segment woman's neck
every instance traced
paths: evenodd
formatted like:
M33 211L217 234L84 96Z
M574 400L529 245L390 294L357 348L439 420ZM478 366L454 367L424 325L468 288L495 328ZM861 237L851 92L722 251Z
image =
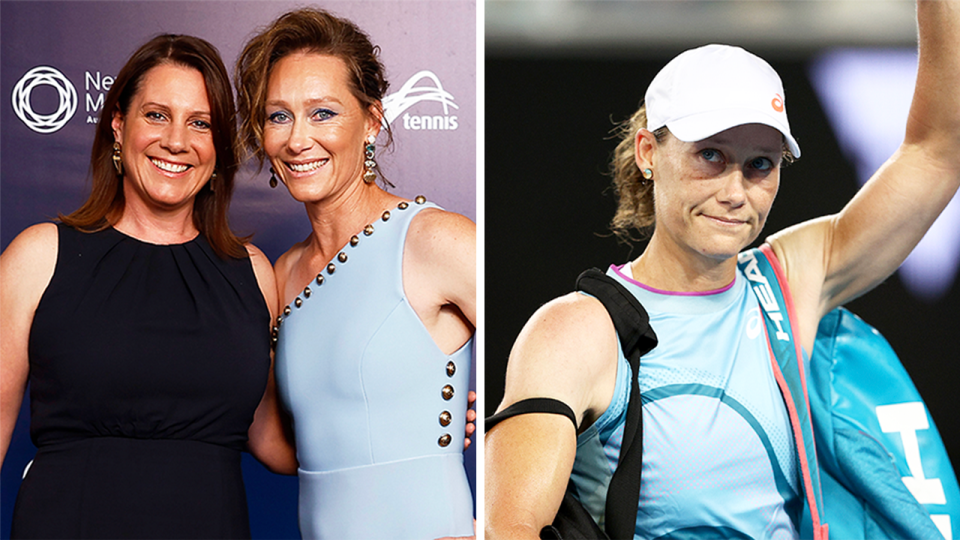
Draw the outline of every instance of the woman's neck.
M666 291L679 292L701 292L717 290L729 285L735 278L737 260L735 255L724 259L707 257L664 241L655 232L648 245L640 257L631 262L629 266L635 280L654 288Z
M384 211L395 205L402 199L389 193L374 184L360 183L339 196L327 200L305 203L305 207L312 227L312 232L308 242L309 249L326 260L331 259L342 246L346 244L352 236L361 232L367 224L375 225Z
M127 197L121 217L112 227L128 236L148 243L162 245L170 245L184 243L196 238L199 233L193 219L193 201L181 207L167 211L149 207L135 198Z

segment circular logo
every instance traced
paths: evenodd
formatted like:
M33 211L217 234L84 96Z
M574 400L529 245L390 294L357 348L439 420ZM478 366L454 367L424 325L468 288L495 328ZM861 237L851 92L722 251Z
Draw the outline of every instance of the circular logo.
M784 105L782 96L779 94L775 94L775 96L771 103L771 105L776 112L781 113L784 111Z
M46 66L38 66L27 72L18 82L14 88L12 96L12 102L15 113L29 128L38 133L52 133L62 128L73 116L77 107L77 95L75 87L61 72L54 68ZM34 88L44 85L51 86L57 91L59 98L59 104L56 111L50 114L39 114L33 111L31 103L31 94Z

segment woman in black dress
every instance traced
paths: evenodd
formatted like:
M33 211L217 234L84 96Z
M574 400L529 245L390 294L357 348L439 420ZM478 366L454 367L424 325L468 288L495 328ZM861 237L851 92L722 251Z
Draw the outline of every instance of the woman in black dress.
M106 97L90 157L94 188L86 204L57 223L43 223L24 230L0 257L0 315L3 336L0 360L0 455L5 455L27 383L31 390L31 437L39 449L19 492L12 525L12 537L75 538L242 538L250 535L239 457L250 436L260 442L280 439L253 421L273 408L269 325L275 314L276 296L272 267L261 251L232 234L226 216L236 171L234 105L228 76L216 48L199 38L165 35L142 45L122 69Z

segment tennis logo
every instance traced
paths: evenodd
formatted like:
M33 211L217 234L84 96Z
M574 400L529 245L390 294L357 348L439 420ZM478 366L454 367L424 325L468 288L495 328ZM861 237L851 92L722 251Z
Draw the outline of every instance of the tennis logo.
M405 130L456 130L458 126L458 117L450 114L450 108L456 109L460 108L454 102L454 96L444 90L438 77L432 71L424 70L415 74L406 81L398 91L383 98L384 118L388 124L392 124L399 117ZM412 115L405 111L422 102L430 102L439 103L442 107L442 114L424 115ZM424 80L428 81L431 85L417 86Z
M27 72L18 82L14 88L12 96L12 102L15 113L29 128L38 133L53 133L62 128L75 114L78 102L76 88L61 72L54 68L46 66L38 66ZM59 98L59 103L55 111L49 114L40 114L33 110L31 99L32 91L40 86L49 86L55 89Z

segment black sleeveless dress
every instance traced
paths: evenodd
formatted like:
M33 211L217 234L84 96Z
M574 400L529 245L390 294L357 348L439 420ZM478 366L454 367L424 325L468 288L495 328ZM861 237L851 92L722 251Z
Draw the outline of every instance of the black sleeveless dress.
M60 224L59 251L55 272L36 310L29 341L31 417L31 437L39 450L20 488L12 522L12 538L249 538L250 533L240 460L253 414L265 390L269 369L269 315L249 259L219 259L202 235L185 244L153 246L111 229L88 234Z

